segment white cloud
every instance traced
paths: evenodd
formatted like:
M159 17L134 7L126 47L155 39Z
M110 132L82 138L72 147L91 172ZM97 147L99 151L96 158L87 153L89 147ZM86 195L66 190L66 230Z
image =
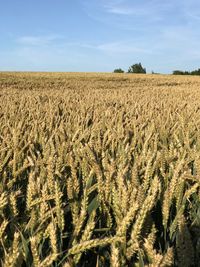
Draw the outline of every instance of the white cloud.
M72 42L65 42L62 44L60 44L60 48L61 46L63 50L64 49L67 47L76 47L80 49L90 49L94 51L112 54L120 54L137 53L152 54L152 52L151 48L141 47L142 46L138 44L134 44L134 42L133 40L129 40L125 42L120 41L110 42L100 43L96 43Z
M147 13L148 12L143 9L136 9L128 7L110 7L112 8L108 8L106 11L109 13L115 14L118 15L134 15L139 16L147 14Z
M104 52L111 53L119 53L123 54L132 53L139 53L150 54L152 53L151 49L142 48L142 47L134 45L133 43L134 42L130 40L130 42L120 42L106 43L98 45L97 45L96 49L100 50Z
M136 1L126 0L118 1L92 0L84 0L83 4L85 12L90 18L103 24L111 26L120 29L118 30L135 31L146 31L155 27L160 27L164 24L174 24L179 23L179 20L181 20L182 12L182 7L181 0L174 1L174 0L163 1L157 0L144 0Z
M108 3L102 6L105 12L110 13L116 15L125 15L125 16L129 15L133 15L137 17L144 16L148 15L152 13L155 13L156 7L155 5L151 4L151 2L144 5L143 4L129 3L129 1L122 1L119 3L120 2L115 3L117 2Z
M61 36L55 35L38 36L34 36L28 35L30 36L22 36L20 37L16 40L18 44L24 45L27 46L42 46L47 45L62 38Z

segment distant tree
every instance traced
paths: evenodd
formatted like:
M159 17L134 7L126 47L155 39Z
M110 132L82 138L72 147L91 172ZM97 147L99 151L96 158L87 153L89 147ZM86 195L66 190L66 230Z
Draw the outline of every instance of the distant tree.
M192 72L186 71L177 70L173 71L173 73L171 74L176 75L200 75L200 69L196 69L198 70L190 71Z
M191 72L191 75L200 75L200 69L196 70L195 70Z
M185 70L184 75L190 75L191 73L187 71L186 72Z
M152 70L151 74L157 74L155 75L159 74L161 74L153 71Z
M123 72L125 71L120 68L116 69L115 68L114 73L125 73Z
M141 73L146 74L146 69L142 67L142 64L141 63L137 63L129 67L128 72L129 73Z
M175 70L174 72L173 70L173 75L185 75L185 72L180 70Z

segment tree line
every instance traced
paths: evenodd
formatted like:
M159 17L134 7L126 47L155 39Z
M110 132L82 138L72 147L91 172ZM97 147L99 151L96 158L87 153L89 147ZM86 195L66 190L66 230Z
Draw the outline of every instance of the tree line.
M176 75L200 75L200 67L199 69L189 72L190 71L185 71L177 70L173 71L173 74Z
M137 63L132 65L128 68L127 74L128 73L137 73L146 74L146 68L143 67L141 63ZM191 72L189 71L175 70L171 73L174 75L200 75L200 67L199 69L191 71ZM125 73L124 69L118 68L114 70L114 73ZM159 74L157 73L156 73L152 71L152 74Z

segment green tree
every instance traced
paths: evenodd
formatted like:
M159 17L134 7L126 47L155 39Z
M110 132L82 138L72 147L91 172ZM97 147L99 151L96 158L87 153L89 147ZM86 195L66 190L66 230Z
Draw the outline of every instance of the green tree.
M129 67L128 72L129 73L141 73L146 74L146 68L143 68L142 64L141 63L137 63Z
M125 71L120 68L116 69L115 68L114 73L125 73L123 72Z
M200 69L198 69L193 71L192 70L191 75L200 75Z
M185 75L185 72L180 70L174 70L173 73L173 75Z
M192 72L188 71L184 71L178 70L173 71L173 73L171 74L176 75L200 75L200 67L199 69L191 71Z

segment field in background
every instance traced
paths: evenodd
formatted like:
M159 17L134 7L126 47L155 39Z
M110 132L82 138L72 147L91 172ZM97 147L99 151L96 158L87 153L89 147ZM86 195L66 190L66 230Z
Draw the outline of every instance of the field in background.
M160 75L57 73L6 73L0 73L0 266L63 266L67 267L80 266L116 267L131 266L187 266L200 266L200 77Z

